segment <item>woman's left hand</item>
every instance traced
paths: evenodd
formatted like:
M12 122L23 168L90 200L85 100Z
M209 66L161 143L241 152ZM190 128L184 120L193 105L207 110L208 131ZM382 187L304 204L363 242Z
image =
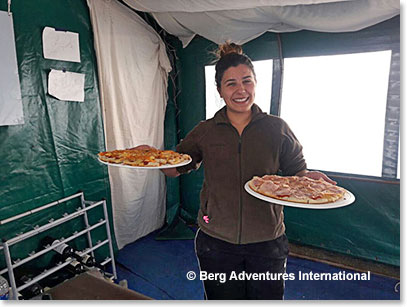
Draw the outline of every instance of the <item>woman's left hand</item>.
M304 176L313 179L318 180L322 178L323 180L335 185L338 183L334 181L328 177L328 176L321 172L317 171L309 171L305 170L298 173L297 176Z

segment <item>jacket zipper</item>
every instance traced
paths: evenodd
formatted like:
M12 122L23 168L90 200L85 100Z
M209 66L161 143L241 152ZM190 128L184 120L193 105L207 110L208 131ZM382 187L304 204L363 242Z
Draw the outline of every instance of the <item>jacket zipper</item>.
M242 182L242 171L241 167L242 163L241 149L242 145L242 136L246 129L252 124L253 120L252 118L252 121L248 123L248 124L243 130L241 136L238 131L234 126L230 124L231 128L237 133L238 137L238 145L239 165L239 183L241 186ZM242 223L243 223L242 219L243 203L242 191L243 190L239 189L239 222L237 238L237 244L241 244Z
M242 224L242 193L240 188L239 190L239 210L238 223L239 221L238 227L237 240L237 244L240 244L241 240ZM242 176L241 163L242 165L241 158L241 146L242 140L241 136L238 131L234 126L230 124L230 127L234 130L238 137L238 146L239 166L238 164L239 172L239 184L240 186L242 180Z
M242 223L242 193L240 187L239 190L239 224L237 241L239 245L241 243ZM242 164L241 153L241 147L242 139L240 134L239 137L238 149L239 161L239 182L241 185L242 179L242 172L241 168Z
M239 139L238 145L239 165L239 182L240 186L243 184L242 171L242 153L241 155L242 147L242 137L245 132L250 125L252 124L253 120L243 129L241 136L237 130L233 127L238 135L238 141ZM243 222L242 218L243 210L243 199L242 190L240 187L239 191L239 222L238 235L237 240L238 244L241 244L242 226Z

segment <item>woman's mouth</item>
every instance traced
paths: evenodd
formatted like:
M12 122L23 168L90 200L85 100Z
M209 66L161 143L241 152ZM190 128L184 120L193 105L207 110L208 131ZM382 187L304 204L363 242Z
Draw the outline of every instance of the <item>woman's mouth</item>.
M249 97L244 97L246 98L235 98L234 97L233 102L238 103L244 103L248 101L249 99Z

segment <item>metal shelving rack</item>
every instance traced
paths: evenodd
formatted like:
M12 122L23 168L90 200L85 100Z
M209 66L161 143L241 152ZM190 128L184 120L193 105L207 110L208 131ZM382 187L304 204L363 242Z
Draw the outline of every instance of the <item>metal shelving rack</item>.
M52 207L76 198L80 198L81 206L77 208L76 212L70 213L64 213L62 218L56 219L51 218L48 223L42 226L35 226L33 230L18 235L10 239L2 240L2 244L0 248L4 250L4 254L7 267L1 270L0 274L8 272L13 299L18 301L18 292L26 288L48 276L70 264L74 259L59 263L53 267L44 271L21 286L17 287L14 275L14 269L53 250L57 247L74 239L82 235L87 234L88 248L80 252L81 256L90 253L94 258L94 251L108 243L110 256L105 259L100 265L104 265L111 262L114 279L117 279L115 263L106 202L106 200L96 201L85 201L83 192L79 192L75 194L12 217L0 221L0 226L17 220L24 217ZM45 248L38 252L32 251L26 258L13 261L10 252L10 246L25 240L36 235L80 216L83 215L85 227L82 231L75 231L72 235L67 238L61 238L58 243L52 245ZM92 243L91 231L105 224L107 235L107 239L103 241L99 241L94 247ZM88 219L88 211L99 206L103 206L104 219L98 220L100 221L90 226Z

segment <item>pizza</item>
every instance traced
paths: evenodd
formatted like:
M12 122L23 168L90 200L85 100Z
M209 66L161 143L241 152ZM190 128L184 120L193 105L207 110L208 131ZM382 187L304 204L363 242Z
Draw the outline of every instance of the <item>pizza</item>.
M132 149L116 150L98 153L99 160L106 162L116 164L120 164L132 166L143 167L150 167L169 166L174 165L175 168L180 163L192 160L190 156L186 154L182 154L174 151L168 150L160 150L152 148L147 149Z
M292 176L288 176L284 177L276 175L266 175L262 177L255 176L250 180L248 185L252 190L265 196L280 200L297 203L312 204L325 204L334 202L343 198L346 192L345 189L327 182L322 179L317 180L306 177Z

